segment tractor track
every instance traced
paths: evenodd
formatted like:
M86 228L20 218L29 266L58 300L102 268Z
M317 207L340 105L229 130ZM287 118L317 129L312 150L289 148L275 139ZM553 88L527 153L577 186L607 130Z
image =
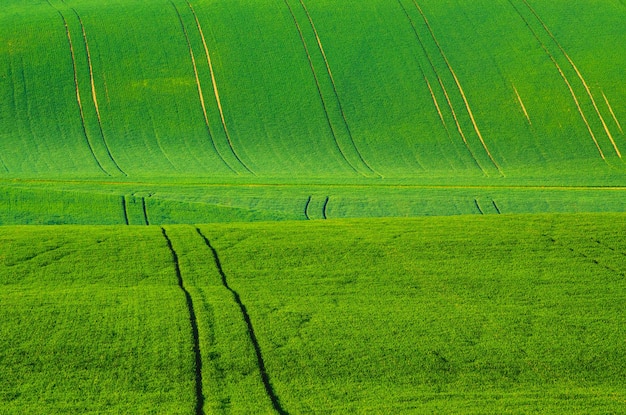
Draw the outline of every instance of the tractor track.
M604 92L602 94L606 104L612 116L615 123L622 134L623 134L623 130L621 125L615 114L611 105L609 101Z
M245 170L254 175L254 173L242 160L236 151L233 144L225 119L218 88L212 63L211 57L204 34L201 24L193 7L189 1L185 2L193 15L197 28L201 38L207 60L207 62L210 73L214 95L220 116L222 127L232 154Z
M312 196L309 196L306 202L304 209L304 214L307 220L311 220L310 216L309 215L309 211L308 213L309 206L311 202Z
M501 211L497 204L495 200L492 200L492 204L497 213L497 214L501 214Z
M328 219L327 214L327 209L330 198L331 197L327 196L324 202L322 209L322 216L324 220Z
M125 225L129 225L129 221L127 204L126 197L123 195L122 194L121 200Z
M217 146L214 138L211 132L204 96L200 80L196 61L195 57L187 29L186 28L179 10L172 0L170 3L175 11L185 38L192 64L200 103L203 114L204 121L207 133L213 148L218 156L227 167L235 174L239 175L239 173L228 163L219 150Z
M334 78L324 49L316 27L312 18L303 0L298 0L306 15L315 37L320 51L324 61L326 70L329 77L341 117L347 132L350 143L362 164L372 173L382 178L382 175L375 171L367 162L359 150L355 142L346 117L338 92ZM304 38L301 39L304 43Z
M520 106L529 124L532 125L529 115L520 95L515 85L513 85L513 89L514 91Z
M478 200L476 199L474 199L474 202L475 206L477 209L480 215L484 215L484 213L479 204Z
M149 226L150 224L148 216L147 208L146 204L145 197L141 197L141 202L142 210L146 226Z
M223 287L230 292L234 300L239 307L244 321L247 327L247 331L252 345L254 349L261 378L266 393L271 402L274 409L279 415L287 415L288 413L283 409L277 396L271 384L258 340L256 336L252 322L246 307L243 303L240 296L237 291L230 287L223 269L217 252L208 239L199 228L195 228L197 232L211 252L217 269L220 276Z
M185 286L180 269L178 256L166 231L162 226L161 231L171 254L179 287L184 294L189 315L189 320L192 334L194 358L195 390L196 399L195 412L196 415L204 415L204 398L202 382L202 359L200 349L200 345L197 319L193 304L192 298Z
M436 37L434 32L424 12L416 0L413 0L413 3L422 17L423 20L434 42L438 49L440 54L444 61L454 80L463 100L474 129L481 143L483 148L491 162L502 177L505 176L501 168L491 153L477 124L476 120L463 88L456 74Z

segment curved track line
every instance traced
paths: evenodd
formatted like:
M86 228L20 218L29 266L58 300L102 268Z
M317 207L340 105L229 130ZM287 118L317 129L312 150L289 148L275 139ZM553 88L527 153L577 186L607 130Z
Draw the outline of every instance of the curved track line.
M344 110L340 100L336 85L328 60L320 38L315 25L303 0L299 0L300 3L305 13L313 31L320 51L322 55L325 65L333 90L338 106L339 110L351 143L361 162L373 173L381 177L383 177L371 167L364 158L358 148L355 142L348 124Z
M215 97L218 108L223 129L227 139L231 151L240 164L250 173L254 174L252 170L244 163L237 153L233 145L225 120L215 76L210 54L208 48L204 34L201 25L193 7L188 0L186 2L194 17L202 41L206 56L212 82Z
M358 170L348 159L342 149L337 138L336 134L331 122L326 103L324 99L318 77L313 64L311 56L304 37L303 33L290 5L287 0L283 0L287 7L297 29L299 36L307 57L309 65L313 75L318 93L323 107L323 110L335 144L342 157L355 173L366 176Z
M553 41L566 58L576 73L579 79L582 83L588 95L608 137L610 140L618 157L623 158L604 119L600 112L595 99L586 81L573 61L541 18L528 2L527 0L522 0L527 7L536 18Z
M208 118L206 107L201 84L199 77L196 61L187 30L182 19L182 17L176 5L171 0L170 2L176 13L185 37L192 63L199 99L201 106L207 132L214 150L226 166L234 173L239 174L224 158L218 149L210 130L210 124Z
M479 212L481 214L479 215L484 215L484 213L479 204L478 200L476 199L474 199L475 206Z
M309 206L311 202L312 196L309 196L306 202L304 209L304 213L307 220L311 220L311 219L308 212Z
M129 219L128 214L126 197L123 195L122 194L121 201L123 210L123 214L125 223L125 225L129 225Z
M323 205L322 209L322 213L323 219L328 219L327 214L327 208L329 201L329 196L327 196Z
M217 252L208 239L197 227L195 232L197 232L211 252L217 269L219 273L223 287L230 292L234 300L239 307L243 318L246 325L249 337L255 352L262 382L264 386L267 395L270 400L275 411L282 415L288 414L282 407L278 397L272 387L256 334L246 307L243 303L238 292L231 288L228 283L227 278L224 272Z
M68 40L71 56L73 71L76 98L79 109L81 121L82 130L90 151L100 170L108 176L112 175L105 169L96 155L91 141L87 132L84 111L81 98L78 79L78 74L75 54L71 35L67 21L63 13L47 0L47 3L58 13L62 20L65 28L67 40Z
M145 224L147 226L151 225L150 224L148 217L147 207L146 204L145 197L142 197L141 200L143 216L144 216Z
M515 5L512 0L508 0L511 5L523 21L557 69L560 75L566 84L574 101L580 115L583 120L594 143L602 159L606 161L606 158L586 117L583 111L579 101L572 86L564 72L554 57L547 48L545 44L541 40L526 18L522 14L520 10Z
M517 99L529 124L532 125L529 115L526 108L518 91L514 84L513 87L515 93L517 97Z
M431 36L455 81L455 82L464 102L467 111L475 131L478 136L481 143L491 162L502 176L505 176L502 170L491 153L487 145L477 124L471 107L460 82L441 46L437 39L431 26L426 16L416 0L412 0L423 19L426 26L430 32Z
M191 295L187 290L184 283L180 269L178 255L174 249L171 241L163 226L161 229L163 237L165 238L167 246L171 254L179 287L184 294L189 315L189 320L192 333L193 347L195 362L195 392L196 398L195 415L204 415L204 398L202 382L202 359L200 349L200 343L198 329L198 325Z
M411 25L412 30L423 52L426 57L433 72L437 78L440 86L443 92L459 133L470 155L478 168L482 171L483 175L488 176L486 171L479 162L471 149L460 124L453 106L447 91L429 54L417 30L415 23L400 0L397 1ZM431 95L445 129L449 135L449 131L444 119L433 90L425 74L423 68L420 66L424 78L430 91Z
M492 200L492 204L495 209L497 213L497 214L501 214L501 211L496 203L496 201L494 200Z
M121 168L113 156L111 152L105 137L102 125L100 112L98 103L91 57L86 32L81 18L75 9L73 7L72 10L79 22L84 40L86 53L88 64L91 86L92 98L97 117L99 130L101 134L104 146L109 157L115 166L117 170L125 176L128 176L126 172Z
M603 97L610 112L613 118L613 119L621 133L623 134L623 130L621 125L617 118L609 101L603 91L602 93Z

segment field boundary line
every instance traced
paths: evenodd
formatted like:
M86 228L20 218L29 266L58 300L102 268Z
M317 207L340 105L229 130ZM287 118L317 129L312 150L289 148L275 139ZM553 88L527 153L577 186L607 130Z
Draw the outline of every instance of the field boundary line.
M396 0L410 23L412 30L423 52L427 59L432 70L436 77L444 95L454 121L458 132L461 137L468 152L478 168L482 171L483 175L487 176L487 172L480 163L471 149L458 119L457 115L445 86L426 47L419 34L414 21L411 17L406 8L402 3L401 0ZM420 64L422 72L427 84L436 107L437 107L439 114L445 129L449 132L441 111L440 110L434 94L430 84L423 69Z
M335 130L332 125L325 100L322 93L320 83L312 61L312 59L301 28L293 11L287 0L283 0L288 9L297 30L307 58L316 86L322 105L326 120L331 132L335 145L346 162L355 173L366 176L358 170L348 159L342 149L337 138Z
M66 35L69 45L72 63L76 99L79 109L83 133L90 151L100 170L108 176L112 175L105 169L95 153L93 145L87 132L84 110L82 104L78 79L78 72L74 48L70 31L69 26L65 17L61 11L48 0L45 1L55 10L62 19L65 29Z
M580 115L583 120L592 139L602 159L606 161L605 154L601 148L584 112L573 88L566 75L554 57L550 52L547 47L525 17L523 15L520 10L516 7L512 0L508 0L517 13L524 22L526 26L531 32L535 38L557 69L561 77L564 81L568 88Z
M623 130L621 125L615 114L611 105L609 101L604 92L602 92L603 97L610 112L613 118L613 119L621 133L623 134Z
M542 26L546 32L554 42L570 64L576 73L579 79L582 83L602 124L606 134L610 140L615 151L619 158L623 158L612 135L601 113L600 112L595 99L586 81L573 61L559 42L533 7L529 4L527 0L522 0L527 7L536 18L537 20Z
M91 88L91 93L92 99L96 113L100 134L101 134L104 146L109 157L115 166L117 170L125 176L128 176L126 172L121 168L113 156L105 136L102 124L95 84L91 55L85 28L82 20L77 11L73 7L71 9L79 21L84 42L88 65Z
M479 212L481 214L479 215L484 215L484 213L479 204L478 200L476 199L474 199L474 202L475 206Z
M191 328L194 354L195 390L196 399L195 412L196 415L204 415L204 398L202 382L202 359L200 349L200 344L197 319L192 298L189 292L186 288L183 280L180 268L178 255L173 247L172 242L164 227L161 227L161 231L171 255L174 266L177 279L178 287L182 290L184 294L189 315L189 320Z
M202 110L206 129L213 147L218 156L229 169L236 174L239 174L224 158L217 147L215 140L210 130L210 125L207 113L203 92L199 76L195 57L189 36L178 8L171 0L170 3L173 7L175 11L184 34L191 59L196 83L198 95Z
M529 124L532 125L532 121L531 121L525 105L515 85L513 85L513 88L516 95L518 101Z
M220 276L223 287L230 292L235 302L239 308L247 328L248 335L254 349L261 378L266 394L270 400L275 411L282 415L288 414L282 407L278 398L271 384L258 340L256 336L252 322L245 305L244 305L238 292L232 288L229 284L221 263L218 253L209 240L202 232L199 228L195 228L197 232L211 252L217 269Z
M433 40L434 41L454 80L464 102L467 111L475 131L482 145L490 160L501 176L505 176L501 168L491 153L478 126L472 110L463 88L456 74L436 37L434 32L425 14L419 5L416 0L412 0L423 19L425 24L429 31Z
M125 225L129 225L130 224L129 221L128 213L127 202L125 195L122 195L121 200L122 204L123 212L124 217Z
M304 213L307 220L311 220L311 219L308 212L309 206L311 202L312 196L309 196L306 202L304 209Z
M201 24L193 7L189 1L186 1L187 4L194 17L203 45L207 59L209 69L214 93L223 129L230 149L237 161L250 173L254 174L252 170L245 164L237 153L232 142L228 128L225 119L222 106L211 58Z
M341 102L333 75L324 49L316 27L312 18L303 0L299 0L300 3L306 15L312 29L325 64L326 70L328 74L337 103L339 111L347 132L349 140L359 159L368 170L382 178L382 176L369 165L363 156L355 142L350 128Z

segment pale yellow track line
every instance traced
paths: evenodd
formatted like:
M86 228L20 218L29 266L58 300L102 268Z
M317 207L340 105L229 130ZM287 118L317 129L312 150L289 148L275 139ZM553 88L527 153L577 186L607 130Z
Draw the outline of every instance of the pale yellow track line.
M516 87L513 84L513 88L516 95L519 103L522 109L525 116L529 123L530 124L532 125L529 115L526 108L518 91Z
M621 158L622 156L610 131L603 117L600 112L595 99L586 81L573 61L544 22L538 14L526 0L522 0L528 8L533 14L549 36L550 36L575 71L579 79L582 83L588 95L608 137L612 144L617 155Z
M623 130L619 121L616 116L610 103L604 92L602 93L607 106L613 118L621 133L623 133Z
M439 105L433 90L430 84L430 83L426 77L424 77L425 80L428 88L430 92L433 102L436 108L442 123L445 128L447 128L447 126L443 116Z
M502 170L491 153L476 122L473 112L460 82L457 76L439 43L425 14L417 2L413 0L414 5L418 10L422 17L433 39L439 50L441 55L454 79L457 86L460 92L470 119L482 145L489 158L500 174L504 176L504 174Z

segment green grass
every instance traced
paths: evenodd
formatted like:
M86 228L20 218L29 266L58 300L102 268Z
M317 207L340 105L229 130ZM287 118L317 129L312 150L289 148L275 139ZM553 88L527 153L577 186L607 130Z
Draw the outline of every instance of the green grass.
M626 373L622 306L625 294L626 248L622 214L588 214L584 215L505 215L501 216L299 222L208 225L198 226L217 254L228 287L237 293L249 316L272 389L282 409L289 413L329 412L408 413L619 413L626 409L623 380ZM2 330L1 365L12 373L0 382L3 412L71 413L80 412L192 413L195 404L192 341L188 312L165 239L157 227L2 227L2 253ZM213 253L193 226L165 227L177 256L183 285L190 294L197 319L205 413L273 411L261 380L258 363L240 308L222 282Z

